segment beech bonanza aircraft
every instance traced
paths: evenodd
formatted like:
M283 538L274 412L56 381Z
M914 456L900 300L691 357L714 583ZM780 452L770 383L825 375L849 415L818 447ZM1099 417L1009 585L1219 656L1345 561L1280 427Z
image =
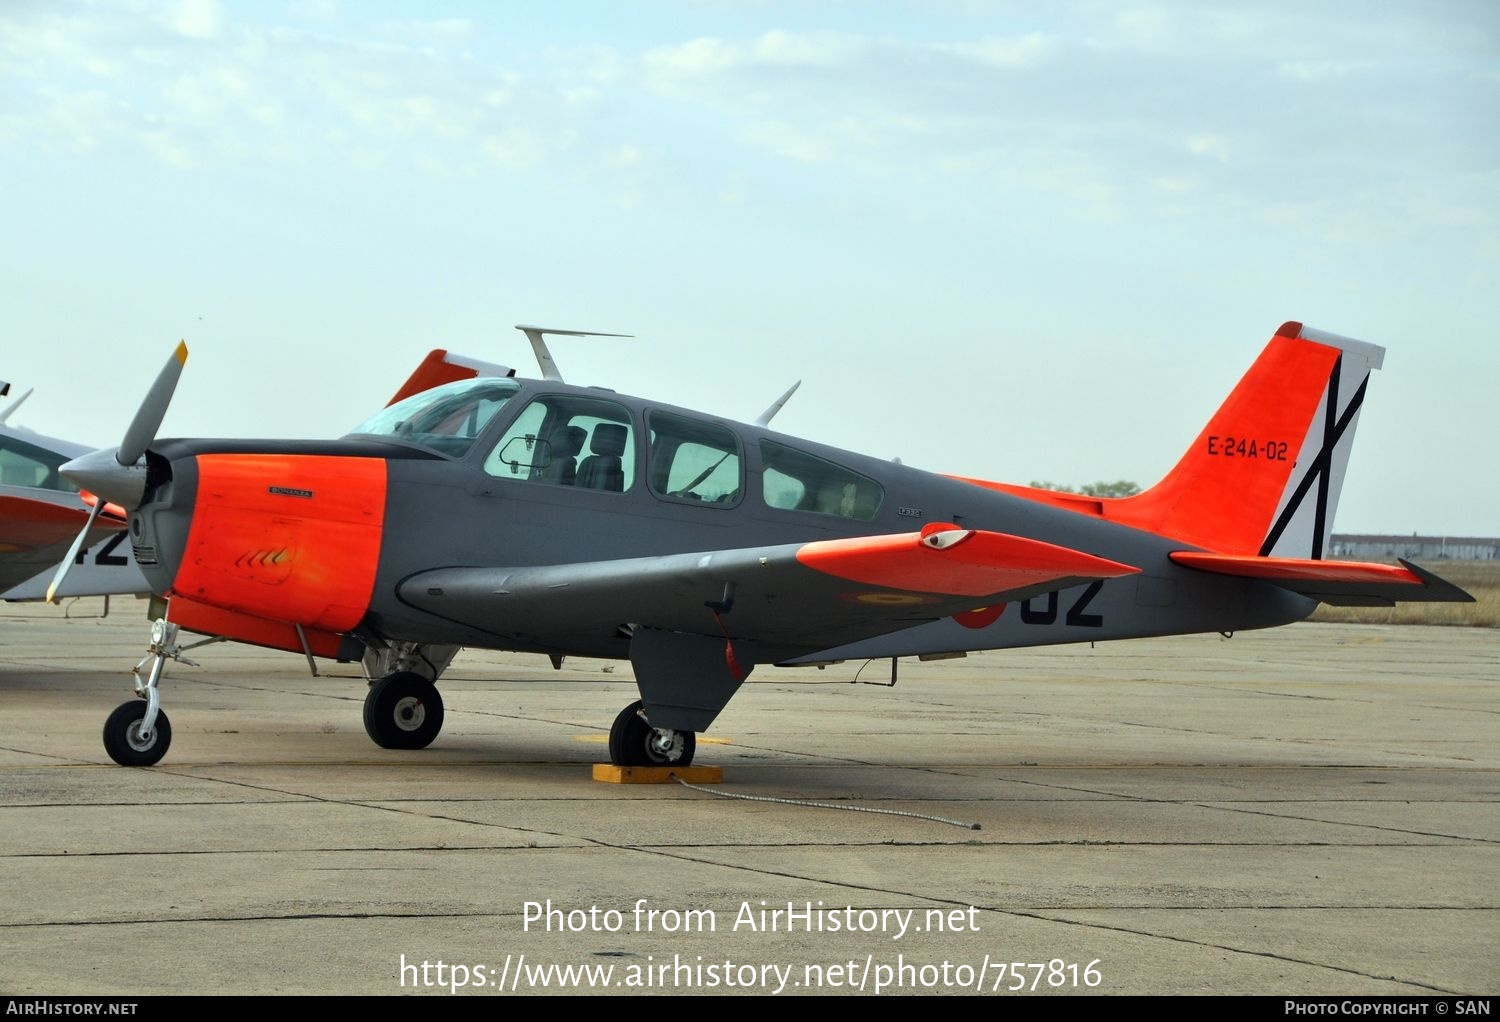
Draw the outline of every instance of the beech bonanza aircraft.
M440 733L444 706L435 683L460 646L630 660L640 695L614 719L608 750L618 765L688 765L696 743L754 668L1272 626L1304 619L1318 603L1386 605L1398 600L1470 600L1467 594L1419 567L1324 560L1358 414L1383 348L1285 323L1171 472L1153 488L1129 498L1098 498L940 475L771 432L766 425L780 401L752 425L563 382L542 335L559 332L524 326L542 369L541 381L433 353L395 401L339 441L155 440L187 351L178 346L115 450L98 451L64 465L63 475L127 512L135 558L170 611L153 625L150 673L104 726L105 747L119 764L151 765L166 753L171 731L158 694L163 661L180 656L176 628L362 663L372 681L363 708L367 732L383 748L424 748Z

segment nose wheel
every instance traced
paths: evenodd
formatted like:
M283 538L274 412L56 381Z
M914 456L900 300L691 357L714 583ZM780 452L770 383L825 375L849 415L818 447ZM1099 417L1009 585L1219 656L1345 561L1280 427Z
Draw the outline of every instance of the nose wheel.
M162 759L171 744L171 727L167 715L158 709L154 723L149 730L142 726L148 711L148 702L137 699L122 704L109 715L103 727L103 741L106 751L112 760L121 766L152 766Z
M141 698L119 705L110 715L104 724L102 737L105 750L112 760L121 766L152 766L163 758L171 743L171 726L166 714L161 710L159 685L167 658L196 667L196 662L182 655L185 648L177 643L178 627L162 618L152 624L151 640L147 654L134 669L136 694ZM150 667L143 679L142 672L149 663Z
M613 723L609 739L609 750L612 763L619 766L688 766L692 762L696 745L695 732L655 728L645 718L642 701L637 700L622 710Z
M436 686L426 678L414 672L405 671L388 674L372 683L364 703L363 719L367 733L376 744L386 749L418 749L427 747L438 735L442 727L444 716L443 702Z

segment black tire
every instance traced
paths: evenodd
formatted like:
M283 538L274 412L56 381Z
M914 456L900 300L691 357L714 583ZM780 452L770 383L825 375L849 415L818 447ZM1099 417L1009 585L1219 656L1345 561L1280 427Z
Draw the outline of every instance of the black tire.
M610 732L609 749L612 763L619 766L689 766L695 754L696 737L694 732L653 728L640 713L643 703L637 700L622 710L615 720Z
M164 757L171 743L171 727L166 713L159 710L150 739L144 742L139 739L140 725L147 711L146 700L134 699L120 705L108 717L103 727L103 743L107 753L113 761L122 766L152 766Z
M436 686L423 676L412 672L397 672L378 679L371 687L364 702L363 719L366 730L371 739L383 749L424 749L439 735L444 719L443 702Z

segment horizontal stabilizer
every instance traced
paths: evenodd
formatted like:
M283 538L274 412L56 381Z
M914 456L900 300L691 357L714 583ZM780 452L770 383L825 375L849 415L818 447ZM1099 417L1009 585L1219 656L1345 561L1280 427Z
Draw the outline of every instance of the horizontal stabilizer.
M1449 582L1408 561L1400 560L1399 566L1374 563L1219 554L1191 551L1176 551L1169 556L1175 563L1210 573L1263 580L1324 603L1348 606L1391 606L1398 602L1475 602L1471 595Z

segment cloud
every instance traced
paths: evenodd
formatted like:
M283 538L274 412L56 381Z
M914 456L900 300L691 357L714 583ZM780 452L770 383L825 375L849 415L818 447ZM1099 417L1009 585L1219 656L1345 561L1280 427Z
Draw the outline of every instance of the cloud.
M165 13L165 23L176 33L186 38L207 40L217 38L224 30L226 21L224 12L217 0L180 0Z
M1016 37L987 37L974 42L962 42L935 48L940 52L945 50L990 66L1020 68L1033 67L1047 60L1060 50L1060 40L1038 32L1032 32Z
M1277 64L1277 72L1284 77L1304 83L1315 83L1339 79L1359 71L1374 67L1369 62L1331 59L1307 60L1285 61Z
M1187 138L1187 148L1193 155L1211 158L1223 164L1230 163L1231 142L1226 137L1214 135L1199 135Z
M841 165L851 173L942 174L988 179L994 189L1053 193L1096 218L1202 215L1264 202L1280 210L1326 208L1331 195L1417 177L1453 178L1473 209L1494 200L1494 189L1460 173L1493 165L1499 147L1488 125L1493 110L1471 86L1489 65L1482 46L1462 41L1461 18L1414 18L1399 11L1354 20L1290 5L1259 7L1137 5L1103 19L1086 3L1014 34L936 42L873 35L773 32L746 39L703 37L646 51L641 60L645 87L686 106L711 112L737 142L799 164ZM1391 189L1417 223L1430 224L1439 213L1401 189ZM1432 146L1441 146L1449 166L1433 166Z
M80 4L0 9L0 51L11 96L0 136L71 152L109 146L132 148L177 169L259 161L303 161L361 168L419 164L429 174L467 160L492 158L504 165L531 164L569 138L569 112L586 105L587 89L533 79L502 66L477 60L464 49L479 35L475 23L459 19L386 23L338 35L281 24L230 19L214 0L186 0L169 4L138 3L110 10ZM337 18L330 8L320 18Z
M907 204L940 200L947 180L998 203L1052 196L1074 214L1100 219L1185 217L1261 203L1282 217L1328 209L1331 195L1379 188L1405 205L1390 214L1427 223L1451 215L1399 183L1430 177L1460 210L1494 210L1497 142L1491 127L1496 80L1483 32L1446 8L1422 17L1378 10L1358 19L1292 5L1053 5L1023 18L978 11L947 34L769 29L751 34L673 38L670 26L641 31L635 50L589 40L512 49L485 17L358 22L361 8L226 9L213 0L133 1L115 8L76 3L0 6L0 54L8 95L0 130L5 145L37 144L65 153L132 150L179 170L272 161L361 172L402 168L425 175L551 170L592 177L643 204L696 188L706 201L753 202L758 182L781 166L907 187Z

